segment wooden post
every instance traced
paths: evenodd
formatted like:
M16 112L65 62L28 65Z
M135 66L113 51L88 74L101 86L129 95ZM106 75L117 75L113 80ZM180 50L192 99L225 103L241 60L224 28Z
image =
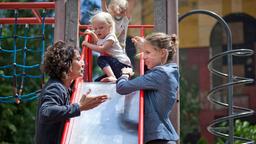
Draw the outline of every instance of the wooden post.
M76 45L78 48L79 44L79 21L78 17L79 11L79 1L81 0L66 0L66 4L65 5L66 9L66 13L65 30L65 42L71 43Z
M178 0L154 0L154 17L155 31L159 32L163 32L169 34L178 34ZM172 122L174 126L178 133L179 135L180 133L180 109L179 96L179 92L177 95L177 103L176 103L170 116ZM177 49L177 52L174 58L174 63L175 61L178 65L179 63L179 49Z
M170 34L177 34L178 36L178 0L166 0L167 2L167 33ZM177 98L177 102L174 106L173 110L171 114L171 119L174 125L174 126L180 136L180 97L179 92L178 90ZM174 60L179 66L179 50L177 47L176 55L174 56Z
M155 28L154 26L154 31L158 32L162 32L167 33L167 0L154 0L154 22Z
M55 3L55 20L54 37L54 42L56 42L60 40L64 41L64 37L65 23L65 1L63 0L56 0Z
M79 10L79 0L56 0L55 5L55 23L54 38L54 42L59 41L57 40L62 40L69 43L79 46L79 22L78 18Z

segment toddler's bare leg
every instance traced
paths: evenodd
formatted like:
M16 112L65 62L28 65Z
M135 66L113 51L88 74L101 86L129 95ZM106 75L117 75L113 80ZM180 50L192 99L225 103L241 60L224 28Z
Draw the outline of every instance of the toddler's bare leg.
M104 73L108 76L107 77L102 79L101 82L115 82L117 80L110 66L107 66L103 68Z

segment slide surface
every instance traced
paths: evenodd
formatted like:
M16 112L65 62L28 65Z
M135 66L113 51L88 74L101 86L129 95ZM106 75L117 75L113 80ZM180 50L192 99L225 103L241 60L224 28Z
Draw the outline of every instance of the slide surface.
M81 116L71 119L68 129L65 142L67 144L138 144L138 130L139 108L139 91L132 93L128 95L119 95L116 91L116 84L93 82L88 83L84 82L80 82L78 86L78 90L75 97L74 102L79 102L80 97L84 94L90 89L91 89L90 95L93 96L106 94L109 98L106 102L102 104L98 107L87 111L81 112Z

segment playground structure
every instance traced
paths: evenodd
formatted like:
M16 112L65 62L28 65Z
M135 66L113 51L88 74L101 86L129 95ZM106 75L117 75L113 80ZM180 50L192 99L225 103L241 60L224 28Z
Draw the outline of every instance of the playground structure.
M229 143L233 143L235 139L245 141L249 143L254 143L248 139L238 138L233 136L234 129L233 124L234 118L238 118L242 115L236 115L234 109L238 108L238 109L248 111L242 113L243 117L249 115L253 113L253 111L243 108L233 106L232 98L233 94L232 90L234 84L238 84L249 83L254 80L233 76L232 69L232 56L237 56L248 55L253 53L253 51L243 50L232 50L232 40L230 36L231 30L230 32L229 28L222 19L215 14L208 11L194 11L184 16L180 17L180 21L187 16L194 14L204 14L209 15L215 18L221 23L222 23L228 35L227 39L228 43L228 51L212 57L209 61L209 68L211 72L220 76L228 77L229 81L228 83L218 87L214 88L210 91L209 95L209 100L213 102L229 108L229 116L218 120L214 121L208 129L209 131L218 136L228 137ZM48 17L40 16L38 9L54 9L56 3L52 2L48 2L46 3L5 3L5 5L0 4L0 9L21 9L24 5L24 9L32 9L32 13L34 14L35 18L0 18L0 24L42 24L42 28L44 24L54 24L54 17ZM22 91L22 89L14 89L18 86L16 80L16 75L22 77L34 77L27 74L17 74L15 70L16 68L15 59L15 54L14 54L13 61L13 76L5 77L4 75L0 75L1 77L8 78L12 78L14 82L13 83L14 90L13 91L13 96L8 96L8 98L15 99L7 102L19 102L19 100L25 100L32 95L35 96L35 93L27 95L20 95L19 91ZM90 50L83 48L82 51L82 59L85 59L86 66L86 70L84 80L88 82L92 81L92 55ZM229 60L229 70L227 75L214 69L211 64L217 58L224 56L227 55ZM76 119L72 120L67 123L63 138L61 143L67 143L72 142L72 128L75 127ZM220 102L215 100L212 96L217 90L225 88L228 87L228 104ZM140 106L140 112L138 138L138 143L141 144L143 143L142 135L143 137L143 118L142 120L143 114L141 113L143 110L143 93L138 99L141 101ZM220 128L214 128L218 122L229 121L229 134L219 132ZM76 96L82 88L82 79L78 79L75 83L75 91L73 95L73 102L80 96ZM144 28L153 28L153 25L133 25L128 28L139 28L143 37L144 34ZM23 65L17 65L24 69L33 68L39 68L39 65L25 66L27 64L23 62ZM78 29L83 30L88 27L80 24ZM90 38L88 36L84 39L90 41ZM41 61L42 59L44 50L42 46L42 54ZM141 68L143 67L143 61L140 62ZM36 78L42 78L45 76L41 75ZM1 48L1 52L9 52L2 49ZM0 35L1 40L6 39ZM2 70L3 69L8 67L1 66ZM17 51L14 46L14 53ZM43 40L44 35L41 36L42 40ZM91 85L92 84L87 83L86 85ZM9 69L12 66L8 66ZM37 97L31 97L34 99Z
M23 91L25 79L29 78L34 79L42 79L41 81L42 85L44 80L44 75L39 73L35 74L30 74L26 72L32 69L39 69L43 61L44 54L45 48L45 24L54 24L54 18L46 18L46 12L45 10L54 8L54 3L39 3L35 4L31 3L1 3L0 8L1 9L11 10L14 9L14 18L0 18L0 28L1 46L0 53L7 53L12 55L12 63L8 65L0 66L0 70L3 70L2 74L0 74L0 77L7 79L12 79L13 94L9 96L5 96L0 98L1 103L20 103L21 100L27 102L25 101L30 101L36 99L36 95L39 91L24 94ZM26 60L29 53L40 53L40 60L39 64L27 64L30 63ZM41 24L41 29L40 34L35 36L28 33L29 29L29 24ZM35 17L36 18L19 18L18 10L20 9L31 10ZM5 24L14 24L12 33L7 36L2 35ZM40 40L40 49L35 47L31 48L29 45L29 40ZM12 49L10 46L6 48L2 45L4 39L5 40L13 39ZM18 33L17 32L19 28L23 28L18 24L24 24L25 26L23 36ZM24 45L20 48L17 43L20 39L24 41ZM4 74L12 67L12 74ZM19 62L18 55L22 55L21 62ZM42 10L42 17L40 14L39 9Z
M18 3L20 2L12 3L7 3L1 3L0 9L15 10L15 14L16 12L21 9L31 10L34 16L29 18L19 17L16 13L15 18L0 18L0 23L4 25L9 24L14 24L15 28L17 25L38 24L42 24L42 33L43 35L45 30L44 27L47 23L52 25L55 24L55 19L52 17L46 17L45 12L46 10L55 8L55 2L38 2ZM12 78L14 82L13 83L13 96L1 96L1 102L10 103L18 103L36 99L37 97L36 92L31 93L26 95L22 95L22 93L18 93L18 91L22 91L23 83L21 88L17 90L18 85L17 84L17 75L22 77L23 80L25 77L36 78L42 78L42 84L44 81L44 75L42 74L39 76L31 76L25 73L25 71L21 74L16 74L16 52L21 50L16 50L16 42L12 51L13 53L13 66L14 64L13 72L13 76L7 76L3 74L0 76L4 78ZM81 89L80 85L82 85L83 81L92 82L92 51L87 48L83 47L81 57L85 62L86 67L85 74L83 79L78 79L75 81L74 92L71 99L71 102L75 102L74 99L78 100L77 99L81 93L79 93ZM143 142L143 108L143 90L139 93L135 94L141 97L137 97L140 101L140 111L138 107L137 111L141 113L139 118L133 118L133 122L136 127L135 129L133 128L132 130L134 134L128 132L132 134L132 141L141 141L137 143ZM67 122L64 130L63 135L62 143L68 143L74 141L70 135L70 134L75 132L72 132L69 128L75 124L73 124L69 127L69 122ZM141 36L144 36L144 32L146 28L152 29L154 25L130 25L129 28L139 28ZM44 42L45 38L44 35L38 37L42 39L41 62L39 63L42 64L43 60L45 48L45 44ZM29 66L24 62L22 68L39 68L39 64L31 66ZM141 71L140 73L143 74L144 69L143 60L144 59L140 59ZM79 30L84 30L89 26L83 25L79 25ZM85 40L90 41L90 37L85 35ZM0 68L4 69L12 66L1 66ZM39 10L43 10L43 14L41 17ZM10 52L7 50L1 49L1 52ZM113 88L108 95L113 95ZM137 128L139 128L138 136L136 136ZM121 136L121 140L125 135L120 135L117 137ZM1 40L7 37L1 36ZM123 141L123 143L129 143L129 141ZM15 33L14 34L14 41L16 40ZM83 35L83 32L79 32L80 35ZM23 49L27 49L25 44ZM26 55L23 60L26 61ZM90 84L88 83L85 85L90 86ZM120 140L116 141L120 143ZM8 98L9 100L5 100ZM121 102L121 106L123 105ZM117 98L118 96L114 97ZM13 30L16 31L16 29Z

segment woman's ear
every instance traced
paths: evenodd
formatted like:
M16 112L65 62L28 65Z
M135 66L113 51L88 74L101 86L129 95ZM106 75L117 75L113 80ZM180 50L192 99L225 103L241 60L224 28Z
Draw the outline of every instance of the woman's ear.
M164 48L162 49L161 50L161 54L164 58L165 57L168 55L168 50Z

